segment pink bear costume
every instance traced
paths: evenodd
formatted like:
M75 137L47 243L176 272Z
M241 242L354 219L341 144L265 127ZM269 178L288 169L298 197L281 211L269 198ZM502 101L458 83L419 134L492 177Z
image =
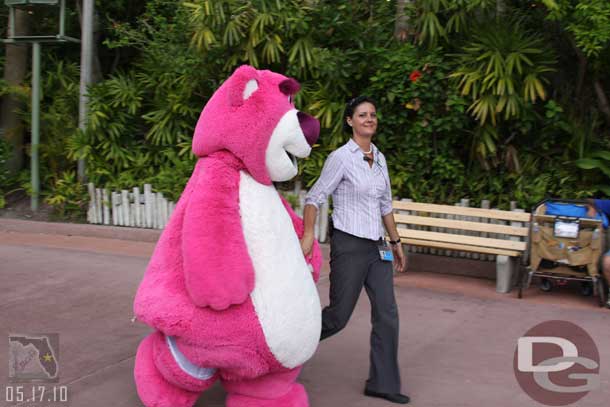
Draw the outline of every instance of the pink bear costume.
M196 127L193 142L193 152L200 158L168 224L160 238L135 298L134 309L137 318L156 330L138 345L134 374L139 397L147 407L191 407L202 392L219 379L228 393L226 404L230 407L307 407L308 400L303 386L295 382L302 364L313 355L319 341L321 322L320 300L315 285L321 266L320 247L314 247L312 258L304 259L299 242L303 229L302 222L274 188L272 181L284 181L294 177L298 172L288 153L298 157L307 157L319 134L319 121L293 108L292 97L299 89L299 82L276 73L242 66L217 90L203 110Z

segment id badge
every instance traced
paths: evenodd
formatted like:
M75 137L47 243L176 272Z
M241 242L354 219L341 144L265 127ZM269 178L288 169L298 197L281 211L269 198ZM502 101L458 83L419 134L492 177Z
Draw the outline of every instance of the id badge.
M394 259L392 251L390 247L386 245L379 245L378 248L381 260L383 261L387 261L392 262Z

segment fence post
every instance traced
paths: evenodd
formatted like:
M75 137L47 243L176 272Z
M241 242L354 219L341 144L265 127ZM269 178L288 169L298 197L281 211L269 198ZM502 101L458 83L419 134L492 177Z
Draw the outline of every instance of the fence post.
M123 220L123 225L125 226L129 226L129 217L130 219L129 212L129 198L128 191L126 190L122 190L121 193L121 205Z
M89 205L88 211L87 218L90 223L97 223L96 215L97 215L95 195L95 188L94 184L90 182L89 184L88 182L88 192L90 200Z
M137 228L141 226L140 221L140 196L139 187L134 187L133 190L134 210L133 209L134 215L134 224Z
M147 228L153 227L152 203L152 188L150 184L145 184L144 187L145 210L146 220L145 224Z
M116 226L117 224L118 226L118 211L116 206L117 206L116 194L113 190L110 193L111 215L112 213L112 224Z
M124 216L123 211L121 194L118 192L116 192L116 206L118 217L118 225L120 226L124 225Z
M105 225L109 225L110 223L110 204L108 191L105 187L104 189L102 189L103 211L103 224Z

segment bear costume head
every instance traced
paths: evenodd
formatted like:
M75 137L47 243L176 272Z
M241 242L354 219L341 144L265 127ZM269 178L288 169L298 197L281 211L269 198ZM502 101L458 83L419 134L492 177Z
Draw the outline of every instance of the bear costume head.
M318 138L320 129L318 120L295 109L292 98L300 89L299 83L295 80L267 70L257 70L250 66L245 65L238 68L214 94L201 113L195 130L193 142L193 153L199 157L207 156L218 151L227 150L240 159L252 177L262 184L269 185L273 181L286 181L296 176L298 171L288 154L301 158L308 156L312 146Z

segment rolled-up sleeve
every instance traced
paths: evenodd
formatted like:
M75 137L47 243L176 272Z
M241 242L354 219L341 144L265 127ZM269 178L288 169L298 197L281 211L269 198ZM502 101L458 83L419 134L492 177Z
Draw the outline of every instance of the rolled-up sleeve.
M391 184L388 171L387 166L384 159L383 168L383 175L385 179L386 183L386 188L383 195L381 199L380 205L381 215L384 216L392 212L393 208L392 207L392 199Z
M329 155L323 167L321 174L319 178L306 196L305 205L314 205L317 209L322 205L329 195L333 193L336 188L343 177L344 165L339 154L335 151Z

